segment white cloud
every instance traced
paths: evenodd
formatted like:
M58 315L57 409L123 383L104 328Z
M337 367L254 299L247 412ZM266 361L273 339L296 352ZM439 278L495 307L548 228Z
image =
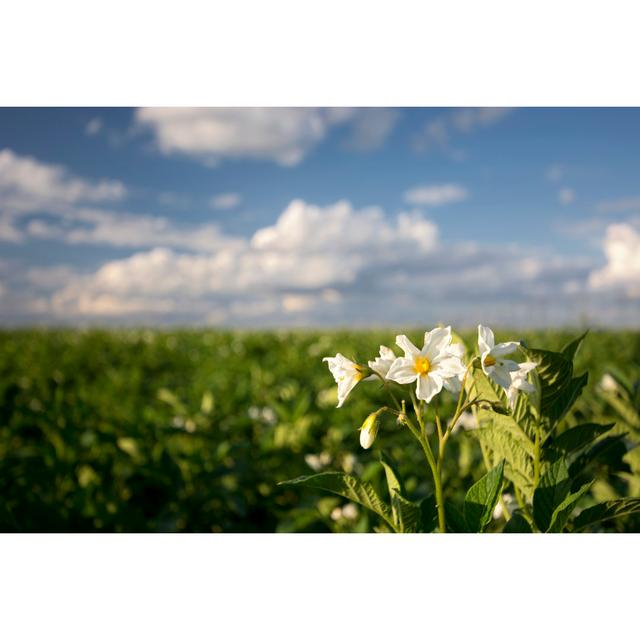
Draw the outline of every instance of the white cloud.
M435 206L440 206L451 203L465 200L468 196L467 190L462 186L454 184L442 184L438 185L426 185L414 187L404 193L404 201L412 205Z
M178 153L194 157L208 164L214 164L224 159L248 158L274 161L283 166L295 166L324 138L332 127L347 121L355 116L355 109L298 108L252 108L141 108L136 111L136 122L153 133L158 148L165 154Z
M225 242L196 254L180 254L168 248L158 248L106 263L93 274L76 278L53 296L52 308L58 313L92 315L91 300L96 299L95 315L103 315L105 309L126 309L125 300L135 299L135 308L143 311L142 300L150 299L149 312L165 308L167 300L175 300L177 309L209 309L215 300L225 300L236 305L236 311L269 294L272 299L282 298L276 310L299 313L312 307L312 301L318 299L326 305L335 305L342 300L340 288L351 285L379 270L392 269L418 261L435 248L437 233L435 225L419 215L400 214L388 220L378 208L355 210L347 201L320 208L301 201L292 201L273 226L260 229L247 243L238 238L226 238Z
M573 188L563 187L558 193L558 200L561 204L565 205L569 205L575 201L575 192Z
M440 244L434 224L418 214L387 216L378 208L354 209L346 200L324 207L294 200L271 226L258 230L251 239L230 238L215 249L186 253L163 246L105 263L94 273L70 275L61 271L66 280L50 297L48 309L54 318L135 321L212 322L236 325L339 324L381 324L450 322L468 324L470 316L487 322L506 321L524 325L568 322L590 307L583 302L589 275L595 265L591 259L566 257L510 245Z
M213 196L210 200L209 204L212 209L221 210L225 210L235 208L241 203L242 199L239 194L230 192L231 193L223 193Z
M122 200L128 192L121 181L107 179L92 181L73 176L64 166L44 163L33 158L16 154L11 149L2 149L0 153L0 210L16 213L59 209L60 207L80 203L108 202Z
M608 262L603 268L591 273L589 280L590 286L594 289L623 290L629 297L640 298L640 230L629 224L611 224L607 229L603 245L604 251Z
M633 197L629 197L602 201L596 205L596 210L601 213L640 213L640 196Z

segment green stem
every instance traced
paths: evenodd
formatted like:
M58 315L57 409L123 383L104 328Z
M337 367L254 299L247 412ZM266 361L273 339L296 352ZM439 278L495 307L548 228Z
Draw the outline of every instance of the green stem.
M438 525L441 533L446 533L446 522L441 474L441 463L440 459L436 462L433 452L427 438L426 429L418 401L412 388L410 394L414 410L420 429L420 433L418 439L423 449L426 458L432 473L434 484L438 517Z

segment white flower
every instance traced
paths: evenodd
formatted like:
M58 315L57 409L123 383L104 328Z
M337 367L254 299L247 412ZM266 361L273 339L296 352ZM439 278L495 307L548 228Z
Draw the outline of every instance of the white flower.
M538 365L533 362L525 362L518 365L518 370L510 373L511 379L511 384L507 390L506 393L509 404L512 410L514 408L517 392L521 391L529 393L535 392L535 386L527 381L528 374Z
M509 355L515 352L520 343L516 342L510 342L495 344L494 334L490 328L478 324L478 343L482 368L485 374L493 381L506 390L511 386L512 382L510 373L519 371L519 364L512 360L506 359L503 356Z
M341 407L352 389L364 378L363 368L350 360L338 352L335 357L326 357L322 359L328 363L329 369L335 380L338 385L338 401L337 408Z
M401 384L407 384L417 381L417 389L416 394L419 399L429 402L433 397L441 391L446 381L464 374L464 366L458 356L451 353L451 327L439 328L425 333L423 349L419 349L404 335L397 336L396 344L403 349L405 356L395 360L387 374L386 378Z
M444 387L449 391L455 394L461 393L462 385L462 381L464 378L466 371L464 365L457 375L444 380ZM461 343L450 344L446 351L452 356L457 358L462 362L465 352L465 346Z
M395 353L389 348L383 345L381 345L379 350L380 356L375 358L375 360L369 361L368 364L370 368L384 378L387 374L396 357ZM372 380L376 376L371 376Z

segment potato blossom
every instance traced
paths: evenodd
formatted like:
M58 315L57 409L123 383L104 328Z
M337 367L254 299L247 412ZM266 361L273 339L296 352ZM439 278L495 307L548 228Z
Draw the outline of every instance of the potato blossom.
M452 354L451 347L451 327L437 328L425 333L423 349L419 349L404 335L396 336L396 344L403 349L405 356L395 359L387 374L386 378L401 384L409 384L416 381L416 394L419 399L428 402L441 391L445 383L454 378L458 379L464 374L465 368L456 352L460 353L457 346Z
M496 344L493 332L490 328L478 325L478 344L481 360L481 365L484 372L489 378L504 389L508 390L512 383L511 374L519 370L519 365L514 361L503 357L514 353L519 346L519 342L508 342Z
M537 365L533 362L520 363L518 371L511 373L511 384L507 390L506 393L509 404L512 410L514 408L517 392L521 391L529 393L535 392L535 386L527 381L527 376Z
M381 345L379 350L380 356L371 361L367 361L370 368L384 378L387 374L391 366L396 358L396 354L389 348L383 345Z
M338 352L335 357L327 357L323 358L323 362L327 362L329 369L335 380L338 386L338 402L337 407L340 408L353 388L366 376L366 369L350 360Z

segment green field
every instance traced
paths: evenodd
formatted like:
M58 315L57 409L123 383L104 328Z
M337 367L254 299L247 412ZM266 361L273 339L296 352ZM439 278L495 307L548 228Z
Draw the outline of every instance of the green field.
M0 529L4 531L204 532L369 531L377 526L374 517L351 506L342 512L345 500L301 488L278 486L278 482L321 469L351 471L374 483L383 495L386 486L378 460L381 447L399 463L409 495L420 497L433 491L420 452L405 429L387 422L371 450L360 449L357 429L373 407L378 384L362 382L338 411L334 381L320 358L340 352L363 361L376 355L379 344L393 345L394 331L225 332L202 331L40 331L30 330L0 332ZM594 469L597 479L586 501L640 495L639 421L640 332L591 332L577 355L576 371L589 371L589 383L565 423L567 427L580 422L617 422L613 432L625 448L604 452ZM452 453L444 472L444 493L455 500L485 471L479 447L471 432L459 431L452 437ZM578 331L497 332L498 339L523 339L532 346L557 349ZM602 526L598 530L639 531L640 525L637 515ZM603 390L600 381L607 371L618 379L618 389ZM463 333L468 346L474 349L475 332ZM409 332L416 341L422 332Z

